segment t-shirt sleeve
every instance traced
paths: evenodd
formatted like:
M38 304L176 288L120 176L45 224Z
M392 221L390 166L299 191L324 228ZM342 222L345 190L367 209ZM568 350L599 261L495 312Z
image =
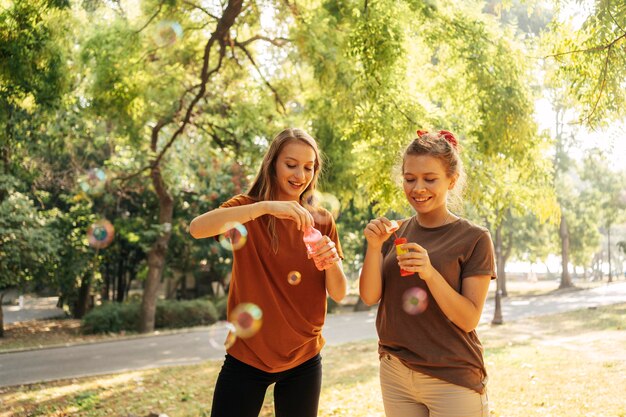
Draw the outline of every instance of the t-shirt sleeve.
M239 194L224 202L220 204L219 208L225 208L241 206L253 203L255 201L250 197L243 194ZM214 240L219 241L221 235L217 235L213 237Z
M223 208L241 206L249 204L250 204L255 201L250 197L243 194L239 194L224 202L218 207Z
M492 240L488 231L484 231L479 236L475 244L462 268L461 278L463 278L480 275L489 275L492 279L496 278L494 249Z

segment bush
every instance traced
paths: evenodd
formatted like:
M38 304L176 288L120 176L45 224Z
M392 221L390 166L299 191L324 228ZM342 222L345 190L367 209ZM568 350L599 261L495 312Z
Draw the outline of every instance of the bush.
M219 315L214 303L209 300L203 300L198 299L194 300L176 301L172 300L160 301L157 304L155 323L155 328L179 328L213 324L218 320Z
M138 326L140 313L140 304L136 303L106 303L93 309L83 317L81 325L84 333L118 333L122 331L136 331Z
M216 309L217 309L219 320L226 320L227 316L227 296L223 296L223 297L218 298L214 301Z
M161 329L168 328L179 328L213 324L218 320L219 314L213 302L209 300L199 300L179 301L161 300L157 302L155 318L155 328ZM140 314L140 303L106 303L91 310L82 320L82 329L84 333L118 333L122 331L137 332Z

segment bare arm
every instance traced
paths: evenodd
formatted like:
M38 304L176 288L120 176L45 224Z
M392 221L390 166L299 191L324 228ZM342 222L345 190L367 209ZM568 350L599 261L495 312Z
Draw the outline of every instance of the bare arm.
M347 280L343 271L342 262L340 259L325 270L325 282L328 294L335 302L340 302L345 297L347 289Z
M203 214L193 219L190 225L190 233L195 239L215 236L224 233L230 228L225 225L234 222L244 224L266 214L269 214L282 219L290 219L296 222L299 231L313 224L313 217L309 212L296 201L261 201L256 203L234 207L218 208Z
M462 293L456 292L438 272L438 277L426 282L432 295L441 309L449 320L466 332L470 332L477 327L481 317L491 278L487 275L481 276L474 276L463 279Z
M319 241L314 244L314 250L309 256L315 263L316 268L321 271L325 270L325 283L328 294L334 301L339 302L344 298L347 290L347 280L344 273L341 259L338 254L335 242L327 236L323 236Z
M359 283L359 289L360 297L366 305L373 305L379 302L382 294L382 254L380 251L381 247L376 248L368 245L364 261L363 267L360 274Z
M359 280L359 290L360 296L364 303L368 305L373 305L380 301L382 294L382 267L383 257L381 251L383 243L390 237L391 233L386 230L393 225L388 219L383 217L373 220L365 227L364 234L368 244L364 261Z

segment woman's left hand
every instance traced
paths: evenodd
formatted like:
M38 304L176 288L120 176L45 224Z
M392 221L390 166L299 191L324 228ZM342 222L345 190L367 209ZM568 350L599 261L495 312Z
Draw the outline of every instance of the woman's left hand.
M334 264L340 261L340 258L337 252L336 246L334 242L327 236L323 236L319 241L315 243L314 247L314 251L312 255L308 256L313 259L313 260L317 269L321 271L330 268Z
M423 281L428 281L433 276L436 271L431 264L427 250L418 244L413 242L409 242L401 245L402 249L408 250L408 252L397 256L400 268L412 272L417 272Z

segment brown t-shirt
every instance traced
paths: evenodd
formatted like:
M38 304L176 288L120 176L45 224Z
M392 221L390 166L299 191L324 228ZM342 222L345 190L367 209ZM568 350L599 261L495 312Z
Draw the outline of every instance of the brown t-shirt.
M268 227L269 214L243 224L248 231L246 244L233 252L233 266L228 298L228 316L238 304L245 302L257 304L262 311L262 326L256 334L248 338L240 338L227 350L230 355L247 364L267 372L278 372L290 369L310 359L320 352L325 342L321 333L326 313L326 300L325 271L317 271L313 259L308 259L306 248L303 242L303 232L299 231L294 221L275 218L279 245L277 253L273 252ZM323 224L315 224L316 228L335 242L339 257L343 256L334 220L329 212L320 208L320 212L324 218ZM250 204L258 201L246 195L237 195L219 207L231 207ZM299 271L302 279L298 285L292 285L287 281L290 271Z
M409 368L433 377L483 393L486 382L486 372L483 359L483 349L475 331L466 332L455 325L444 314L430 293L426 284L416 274L406 277L401 277L392 236L383 246L383 281L382 296L377 315L377 329L379 337L379 353L392 355L398 358ZM406 237L409 242L416 242L427 250L432 265L459 294L464 278L479 275L489 275L492 279L496 277L493 244L488 230L463 219L435 228L420 227L415 216L403 223L396 233L398 237ZM413 287L419 287L426 291L428 296L428 305L425 311L416 315L408 314L403 308L402 298L405 291Z

